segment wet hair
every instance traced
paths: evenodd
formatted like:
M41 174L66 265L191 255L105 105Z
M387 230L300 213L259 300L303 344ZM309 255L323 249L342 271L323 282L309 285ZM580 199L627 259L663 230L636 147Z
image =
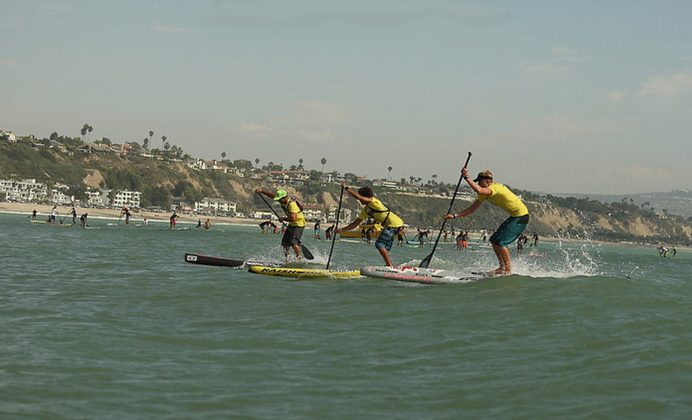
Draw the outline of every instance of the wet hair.
M358 190L358 194L364 197L369 197L367 198L373 197L374 194L372 189L371 188L366 186L367 187L363 187Z

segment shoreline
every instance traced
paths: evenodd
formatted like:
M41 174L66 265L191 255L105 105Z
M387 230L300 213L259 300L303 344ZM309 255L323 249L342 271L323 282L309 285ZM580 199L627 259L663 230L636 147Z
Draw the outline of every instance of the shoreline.
M207 218L211 221L212 225L232 225L255 226L261 222L254 219L214 216L199 216L181 213L178 213L178 223L191 223L196 224L201 219L203 224ZM26 203L0 202L0 213L6 213L27 215L31 215L34 209L37 211L37 218L43 217L47 218L52 209L52 205ZM120 210L99 208L83 208L77 207L77 219L81 214L88 213L88 218L101 219L118 220L123 219ZM138 211L132 210L132 216L129 222L141 222L146 218L148 222L165 223L169 223L169 214L144 211ZM72 207L68 206L58 206L59 216L67 218L70 217L69 212Z

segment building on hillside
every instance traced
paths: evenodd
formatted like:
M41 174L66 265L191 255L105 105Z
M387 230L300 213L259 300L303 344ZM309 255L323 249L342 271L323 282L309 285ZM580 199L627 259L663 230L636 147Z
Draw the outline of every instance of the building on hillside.
M0 130L0 139L7 141L10 143L17 143L17 139L15 134L11 131Z
M323 208L309 205L305 205L303 211L304 218L308 221L324 221L324 213Z
M207 164L204 160L200 159L195 160L195 161L187 163L186 165L191 168L195 170L206 170L207 168Z
M235 215L237 208L236 203L231 202L220 198L206 198L206 197L202 200L194 203L194 211L199 214L218 214Z
M87 190L85 194L86 194L88 198L87 202L88 206L93 207L108 207L110 203L109 194L110 196L111 190L109 189L98 189L94 190Z
M74 201L74 197L68 195L63 191L65 186L60 186L56 185L51 189L50 198L50 202L57 205L71 205Z
M111 149L107 145L94 143L87 143L77 148L79 152L90 154L91 153L110 153Z
M38 182L34 179L26 179L21 181L11 180L4 180L0 181L0 192L6 193L6 199L11 201L28 202L37 202L46 201L48 197L48 192L46 184Z
M137 191L121 190L115 192L112 202L112 206L118 208L126 207L135 208L140 208L140 201L141 193Z
M340 218L339 216L340 223L349 223L352 219L352 210L344 208L342 208L340 214ZM336 214L338 206L334 205L329 207L327 214L327 223L334 223L336 220Z

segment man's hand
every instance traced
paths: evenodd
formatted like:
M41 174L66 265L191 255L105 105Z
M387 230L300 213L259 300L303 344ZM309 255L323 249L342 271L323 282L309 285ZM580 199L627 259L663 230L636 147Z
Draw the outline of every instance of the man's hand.
M465 166L461 171L462 176L464 179L468 179L468 170Z
M451 219L456 218L456 215L454 214L449 213L444 216L444 219L448 220Z

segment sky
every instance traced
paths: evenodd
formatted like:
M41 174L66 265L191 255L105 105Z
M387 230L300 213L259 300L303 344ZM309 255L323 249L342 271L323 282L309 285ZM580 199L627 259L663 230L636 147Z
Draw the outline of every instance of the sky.
M324 169L380 178L402 179L413 176L456 184L467 152L473 152L469 171L493 170L496 182L527 190L548 193L627 194L692 188L692 1L583 0L449 0L250 0L0 0L0 129L47 138L52 132L77 138L84 123L92 126L91 140L106 137L116 142L141 141L153 130L152 144L161 148L161 135L194 157L244 159L293 165L302 158L307 169L322 169L320 158L328 159Z

